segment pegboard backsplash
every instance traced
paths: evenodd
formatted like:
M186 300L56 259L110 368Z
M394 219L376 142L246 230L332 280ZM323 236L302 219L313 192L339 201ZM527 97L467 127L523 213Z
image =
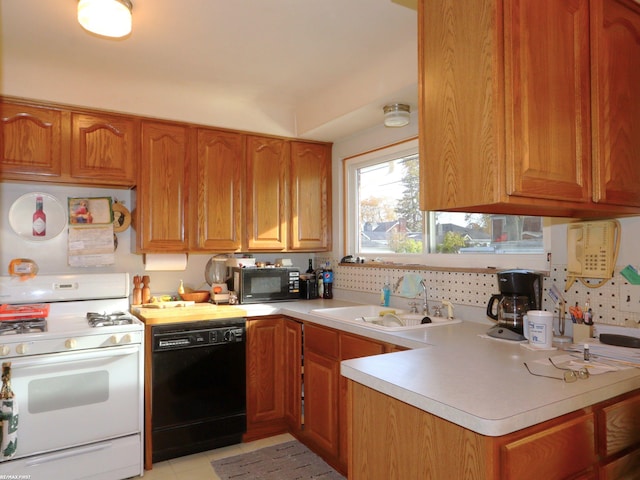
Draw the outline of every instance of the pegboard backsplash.
M495 273L480 273L453 271L409 270L390 266L375 267L340 265L333 259L334 281L334 288L367 293L379 293L384 285L385 281L389 281L392 287L409 271L420 274L426 281L428 297L430 303L448 300L456 304L485 308L492 294L498 293L497 278ZM554 310L554 304L547 294L549 288L554 284L562 291L568 306L577 303L583 307L588 299L594 314L594 322L604 324L640 328L640 314L620 311L620 286L628 283L617 268L613 278L599 288L589 288L576 281L568 291L564 292L566 280L566 265L553 265L548 275L543 278L543 310ZM391 295L398 296L394 291Z

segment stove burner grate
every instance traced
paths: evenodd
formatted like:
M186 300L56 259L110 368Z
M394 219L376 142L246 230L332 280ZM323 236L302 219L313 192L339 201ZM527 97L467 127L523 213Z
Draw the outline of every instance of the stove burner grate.
M0 335L7 335L20 334L46 332L47 322L45 318L31 318L33 319L9 320L0 321Z
M132 324L134 321L132 316L124 312L100 313L88 312L86 315L88 322L91 327L99 327L106 326L125 325Z

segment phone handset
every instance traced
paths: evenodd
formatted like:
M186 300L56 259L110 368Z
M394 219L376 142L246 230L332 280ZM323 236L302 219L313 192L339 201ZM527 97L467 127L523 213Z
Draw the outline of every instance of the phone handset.
M597 288L605 284L613 275L620 246L621 226L619 220L605 220L603 221L582 222L570 224L567 231L567 280L565 291L569 289L578 278L587 288ZM583 278L598 278L603 280L596 284L588 284Z

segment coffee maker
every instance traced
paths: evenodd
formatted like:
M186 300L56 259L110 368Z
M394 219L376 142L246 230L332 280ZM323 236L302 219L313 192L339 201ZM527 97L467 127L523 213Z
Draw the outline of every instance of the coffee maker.
M525 340L523 333L523 317L528 310L542 310L542 288L543 278L541 274L528 270L514 269L497 272L498 286L501 293L492 295L487 306L487 316L498 322L486 334L492 337L518 341Z

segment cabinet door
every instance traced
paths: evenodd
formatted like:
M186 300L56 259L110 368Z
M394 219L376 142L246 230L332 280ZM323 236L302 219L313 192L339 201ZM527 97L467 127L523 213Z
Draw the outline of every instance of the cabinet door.
M340 337L341 360L345 360L363 357L385 353L386 346L382 343L362 337L341 332ZM339 463L343 470L346 471L348 460L348 416L347 396L348 382L347 378L340 376L339 417Z
M632 206L640 206L640 170L637 165L640 154L640 96L637 89L640 84L640 5L630 0L603 0L592 3L591 62L592 67L593 131L594 200L599 203Z
M302 419L302 324L292 319L284 319L284 368L286 377L284 390L285 396L284 416L290 431L297 434L300 432Z
M431 0L419 3L419 40L420 138L420 206L422 210L443 210L461 208L471 209L475 206L495 203L501 200L502 190L500 186L505 174L502 164L504 153L504 111L499 46L501 41L497 27L503 23L499 17L495 0L464 2L457 0Z
M59 177L62 173L62 112L58 110L3 103L0 104L2 123L2 128L0 134L2 157L0 161L0 171L4 174L20 174L30 176L42 176Z
M137 144L134 118L115 116L72 113L71 150L71 177L84 181L95 181L101 183L111 183L115 185L135 186L136 160L135 152Z
M331 241L331 145L316 144L293 141L291 145L291 167L290 171L291 199L290 226L290 250L309 251L322 251L330 249Z
M139 252L185 252L188 248L186 207L188 200L188 180L189 162L187 146L187 128L179 125L161 123L143 122L142 129L141 171L138 186L137 224Z
M589 202L591 198L590 183L590 110L589 53L589 0L558 1L554 0L506 0L505 5L505 85L507 194L537 198L556 199L566 201Z
M287 212L289 207L286 193L289 146L285 140L258 136L247 136L246 207L247 250L270 251L278 251L285 250L287 246Z
M305 437L323 452L333 458L337 458L339 449L338 398L339 362L317 354L312 351L306 350L304 359L305 391L305 406L304 427Z
M338 399L339 391L339 331L310 324L305 324L304 331L304 392L305 396L304 411L304 436L312 445L316 447L333 462L337 461L339 449Z
M283 321L282 317L269 317L247 320L247 439L264 437L267 431L271 435L285 430L284 415L284 405L285 401L284 386Z
M196 250L223 251L236 251L241 248L242 236L242 223L241 188L244 169L244 153L243 136L238 133L204 129L197 129L197 154L192 177L196 189L191 210L194 231L191 237Z

